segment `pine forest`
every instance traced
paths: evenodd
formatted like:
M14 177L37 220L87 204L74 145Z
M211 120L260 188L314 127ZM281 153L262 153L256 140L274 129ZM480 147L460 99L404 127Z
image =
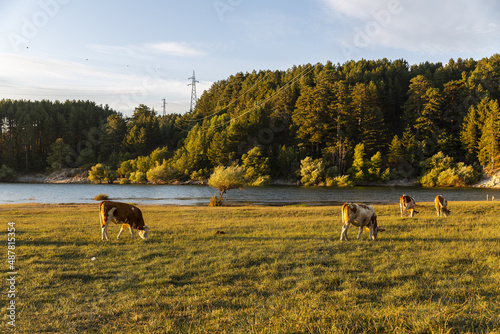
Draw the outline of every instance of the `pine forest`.
M216 82L199 98L192 112L162 116L146 105L138 105L131 117L124 117L122 113L90 101L54 101L0 100L0 181L14 181L18 175L52 171L64 168L78 168L89 173L89 179L98 182L138 182L165 183L207 180L218 166L241 166L248 184L261 185L280 181L293 184L338 186L365 184L382 184L391 180L416 180L424 186L465 186L476 182L482 173L494 171L499 163L500 127L500 54L479 60L450 60L447 64L426 62L411 66L405 60L359 60L336 65L331 62L295 66L285 71L264 70L237 74Z

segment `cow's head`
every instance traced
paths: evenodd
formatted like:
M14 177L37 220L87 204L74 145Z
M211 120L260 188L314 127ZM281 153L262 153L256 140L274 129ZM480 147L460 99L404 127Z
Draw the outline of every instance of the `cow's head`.
M385 230L385 229L379 226L377 226L372 230L374 230L373 233L373 238L376 239L377 239L378 233L380 232L384 232Z
M377 225L377 218L376 214L374 214L371 219L371 224L373 227L373 233L372 235L374 240L376 240L379 232L383 232L386 230L380 226ZM369 231L369 228L365 227L366 228L364 229Z
M148 240L149 236L149 230L148 226L143 226L139 227L138 228L138 233L141 238L145 240Z
M444 214L447 218L450 214L451 212L452 211L445 208L442 208L443 215Z

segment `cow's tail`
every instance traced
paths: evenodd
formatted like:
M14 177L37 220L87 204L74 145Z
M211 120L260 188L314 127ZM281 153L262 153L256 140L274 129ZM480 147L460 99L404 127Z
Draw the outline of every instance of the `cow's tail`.
M344 203L342 207L342 225L345 225L349 219L350 209L349 205L346 203Z
M102 228L105 221L105 217L104 216L105 212L104 207L104 201L102 201L99 206L99 216L100 224L101 228Z

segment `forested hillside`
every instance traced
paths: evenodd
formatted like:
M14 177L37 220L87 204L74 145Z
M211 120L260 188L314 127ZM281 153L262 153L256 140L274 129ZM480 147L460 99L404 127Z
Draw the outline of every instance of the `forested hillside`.
M464 185L476 180L482 168L494 169L498 161L500 113L498 102L500 98L500 54L481 60L450 60L448 64L423 63L411 66L403 60L352 61L335 65L331 63L298 66L285 71L263 71L237 74L215 83L200 97L193 112L182 115L159 116L147 106L139 105L130 119L117 112L87 101L39 102L4 100L0 102L0 178L10 172L29 172L66 167L90 167L98 163L94 174L105 173L100 182L121 177L133 181L169 182L173 180L206 179L216 166L236 164L244 166L249 180L257 184L272 179L301 180L303 184L343 184L405 178L419 178L424 185Z

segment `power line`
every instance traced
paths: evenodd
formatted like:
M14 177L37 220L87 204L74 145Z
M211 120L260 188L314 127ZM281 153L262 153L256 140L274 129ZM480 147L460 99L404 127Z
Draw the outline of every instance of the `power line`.
M267 97L255 103L253 107L247 108L241 113L239 115L219 124L215 125L215 129L225 126L231 122L236 120L248 114L254 110L262 106L266 103L272 100L282 93L288 88L303 77L311 72L315 69L316 65L307 64L302 67L304 67L297 76L287 82L282 86L277 89L274 93ZM190 120L196 122L202 120L207 119L213 116L222 111L234 103L245 95L249 91L254 87L258 87L256 86L265 79L270 72L267 72L262 79L258 81L249 89L235 98L231 101L224 107L215 111L210 114L203 117L197 120ZM188 132L191 130L186 130L175 124L174 125L175 127L184 132Z

